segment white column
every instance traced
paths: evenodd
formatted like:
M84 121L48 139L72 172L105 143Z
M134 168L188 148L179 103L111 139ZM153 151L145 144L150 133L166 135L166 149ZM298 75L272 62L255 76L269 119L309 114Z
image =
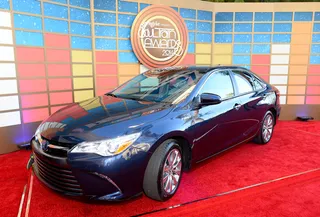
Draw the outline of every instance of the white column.
M15 61L13 42L13 35L11 27L11 16L9 12L0 11L0 74L0 127L2 127L14 125L21 124L21 119L20 117L19 104L16 69L14 61Z
M286 104L286 98L288 82L289 63L290 53L290 44L272 44L271 47L271 57L270 78L270 84L272 84L276 86L279 90L281 95L280 96L280 103L282 104Z

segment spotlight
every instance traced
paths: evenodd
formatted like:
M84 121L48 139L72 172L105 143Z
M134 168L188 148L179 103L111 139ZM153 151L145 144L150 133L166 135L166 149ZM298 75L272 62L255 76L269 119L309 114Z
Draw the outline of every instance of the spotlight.
M307 121L315 119L314 118L310 116L298 116L297 119L301 121Z

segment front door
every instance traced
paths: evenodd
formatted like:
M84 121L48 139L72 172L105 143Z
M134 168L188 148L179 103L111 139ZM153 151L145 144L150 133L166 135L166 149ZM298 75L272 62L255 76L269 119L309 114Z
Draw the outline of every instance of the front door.
M220 104L201 107L201 108L194 111L193 123L194 122L193 128L195 131L195 136L193 150L195 160L198 161L223 150L234 144L234 142L239 140L240 133L235 130L239 125L239 107L237 107L240 103L236 97L235 99L235 90L228 70L220 70L212 73L208 78L200 90L198 94L207 93L217 94L221 97L222 101Z

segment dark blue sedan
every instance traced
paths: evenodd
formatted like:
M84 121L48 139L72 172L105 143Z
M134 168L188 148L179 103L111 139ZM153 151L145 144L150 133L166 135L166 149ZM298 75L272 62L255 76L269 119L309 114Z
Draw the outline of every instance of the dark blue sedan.
M147 196L156 200L164 201L173 196L178 189L183 171L189 170L191 166L234 146L252 139L259 144L265 144L269 142L272 136L274 126L280 114L279 91L245 68L226 66L214 67L172 67L150 70L133 78L110 93L81 102L72 104L63 108L52 115L39 126L31 143L33 151L33 168L38 178L50 188L66 195L102 200L120 200L133 197L144 192Z

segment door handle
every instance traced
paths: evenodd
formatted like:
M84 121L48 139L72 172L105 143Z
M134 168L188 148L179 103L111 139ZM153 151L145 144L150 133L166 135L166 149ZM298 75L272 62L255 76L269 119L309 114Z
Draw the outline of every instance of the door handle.
M234 106L234 109L239 110L240 109L242 105L238 103L237 102Z

